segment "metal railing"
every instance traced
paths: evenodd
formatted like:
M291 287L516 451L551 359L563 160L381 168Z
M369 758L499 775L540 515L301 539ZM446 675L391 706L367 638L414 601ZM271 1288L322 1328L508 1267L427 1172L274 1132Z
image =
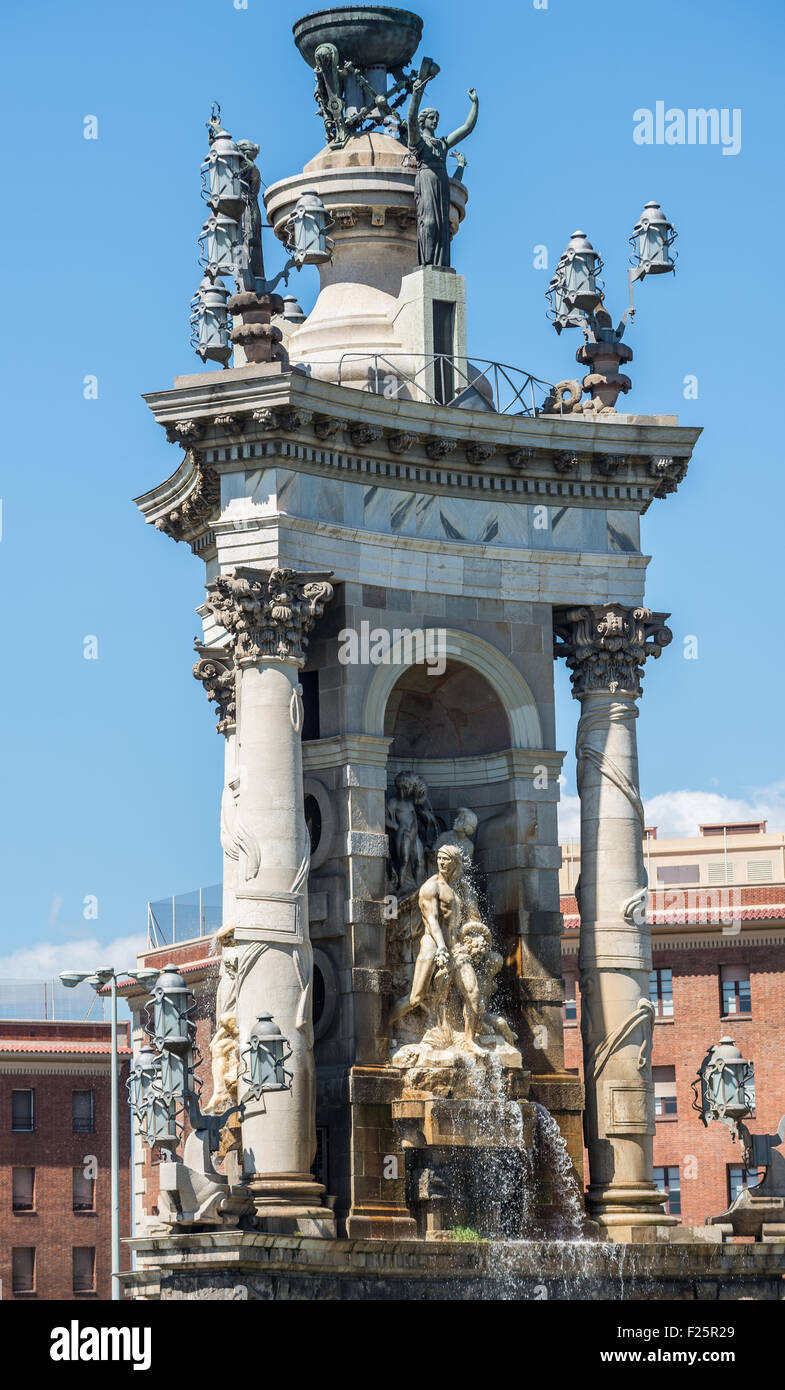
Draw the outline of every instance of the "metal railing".
M99 998L86 982L70 989L66 988L59 979L24 979L6 978L0 981L0 1019L7 1020L54 1021L80 1021L86 1019ZM98 1001L94 1021L101 1021L103 1017L103 1001Z
M220 883L154 902L147 902L147 917L148 949L152 950L199 937L210 936L222 925L222 887Z
M446 354L423 356L405 352L385 354L378 353L346 352L337 361L337 384L382 395L388 399L418 400L440 405L533 417L539 413L544 400L553 389L551 384L515 367L485 359L472 359ZM368 370L359 377L357 370L366 361ZM313 367L331 365L326 363L313 363Z

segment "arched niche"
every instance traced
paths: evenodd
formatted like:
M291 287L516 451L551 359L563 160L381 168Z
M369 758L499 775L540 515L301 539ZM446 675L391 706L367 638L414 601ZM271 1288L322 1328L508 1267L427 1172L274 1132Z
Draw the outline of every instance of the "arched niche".
M389 697L385 714L384 736L391 738L389 757L406 761L427 758L460 758L502 752L510 747L509 721L498 694L482 674L472 667L449 660L443 673L437 676L420 664L403 670Z
M540 718L532 691L516 667L496 648L475 635L451 629L433 630L423 650L444 654L446 665L443 676L427 673L435 667L426 665L413 666L406 645L402 642L393 645L388 660L375 670L366 693L363 710L363 732L374 737L385 737L388 705L393 692L403 676L402 692L412 697L413 691L405 682L415 679L407 673L417 672L416 684L427 692L430 686L434 691L444 677L454 682L453 691L458 691L461 679L465 680L463 695L470 699L471 688L465 678L459 678L458 668L466 668L480 676L501 708L508 730L508 747L515 749L538 749L542 747L542 731ZM474 691L479 699L482 687L475 684ZM451 756L461 756L453 750Z

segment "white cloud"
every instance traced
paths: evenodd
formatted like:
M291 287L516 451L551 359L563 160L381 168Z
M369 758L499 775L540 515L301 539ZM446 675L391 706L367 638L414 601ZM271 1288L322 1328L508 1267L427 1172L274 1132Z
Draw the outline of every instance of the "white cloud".
M660 838L698 836L700 824L729 822L739 820L766 821L768 832L785 832L785 780L763 787L750 789L749 798L734 798L716 792L684 789L657 794L644 802L646 825L657 827ZM580 804L578 796L562 796L559 808L559 837L562 842L579 840Z
M580 839L580 798L576 795L566 795L562 792L558 807L558 823L559 839L562 844L570 842L577 843Z
M0 979L52 979L65 970L88 970L105 963L119 970L136 967L136 955L147 947L147 935L143 931L102 944L96 937L82 938L64 942L44 941L31 946L21 948L0 959Z

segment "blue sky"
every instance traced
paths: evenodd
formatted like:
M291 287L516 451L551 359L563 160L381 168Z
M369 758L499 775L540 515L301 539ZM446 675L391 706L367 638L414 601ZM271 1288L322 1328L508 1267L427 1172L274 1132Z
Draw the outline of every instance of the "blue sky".
M178 459L139 396L199 366L188 345L188 302L198 282L199 176L211 99L221 100L228 130L259 142L265 183L298 171L323 142L308 71L291 43L290 25L308 7L266 0L161 0L119 4L42 0L34 6L3 7L4 177L22 186L6 198L3 531L0 549L9 622L6 638L0 971L47 974L112 944L118 966L130 960L131 938L144 929L146 901L214 882L220 875L218 819L222 750L206 700L190 673L204 569L189 551L145 527L130 499L167 477ZM456 268L467 276L470 350L555 380L573 374L577 335L556 336L545 318L546 272L533 267L533 247L547 245L552 267L573 229L583 226L605 258L608 305L615 315L624 307L628 235L646 200L657 198L680 232L678 274L639 287L630 409L670 413L705 427L690 475L677 496L653 505L643 524L651 606L673 612L674 645L648 670L639 726L643 790L661 820L686 833L701 815L763 808L772 828L785 829L781 617L783 492L778 400L781 323L783 6L776 0L745 6L725 0L666 0L644 8L619 0L550 0L545 10L523 0L424 0L425 51L442 65L432 91L447 129L463 121L471 84L480 92L480 122L466 147L470 213L453 248ZM741 152L725 157L718 146L635 145L633 113L661 101L673 106L741 109ZM566 794L574 793L573 737L577 709L558 671L560 746L568 750ZM314 300L315 272L306 271L293 286L307 309ZM698 637L698 660L682 657L684 636ZM698 400L682 399L686 376L698 377ZM82 138L87 115L98 116L98 140ZM82 397L87 374L98 377L98 399ZM97 637L98 660L84 660L84 640ZM267 273L278 265L276 246L267 241ZM87 897L96 897L98 918L83 917Z

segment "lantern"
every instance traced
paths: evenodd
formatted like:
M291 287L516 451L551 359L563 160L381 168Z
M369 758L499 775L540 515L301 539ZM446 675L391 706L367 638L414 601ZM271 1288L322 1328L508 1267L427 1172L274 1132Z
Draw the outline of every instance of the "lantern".
M697 1079L693 1084L694 1088L700 1087L700 1104L695 1100L694 1104L705 1126L715 1119L729 1125L732 1130L736 1129L738 1122L751 1112L752 1108L745 1084L751 1079L751 1069L731 1037L727 1036L721 1039L719 1044L711 1047L700 1068Z
M165 1049L183 1054L190 1048L194 1029L189 1017L193 1006L185 980L170 963L162 970L152 991L153 999L153 1036L156 1049Z
M565 302L564 286L565 282L565 259L564 254L560 259L545 295L551 307L553 325L559 334L570 323L571 312Z
M305 264L321 264L332 259L333 241L326 236L327 228L333 224L316 190L307 190L302 193L287 224L290 247L293 249L295 262L298 269Z
M204 224L202 231L198 239L201 245L200 262L205 269L208 277L213 280L218 276L227 276L235 274L239 246L241 238L240 225L235 219L222 213L213 212Z
M667 220L660 206L655 202L648 202L637 222L630 240L637 261L636 278L642 278L647 274L659 274L675 271L675 260L669 253L677 234L672 225Z
M192 312L190 318L192 326L191 343L203 362L214 360L226 365L232 353L232 348L229 337L229 318L227 308L228 290L220 280L212 280L206 276L202 281L196 294L191 301Z
M151 1147L156 1145L171 1149L177 1146L178 1136L175 1105L162 1094L160 1087L161 1059L152 1046L146 1045L137 1054L128 1081L130 1098L135 1114L138 1134Z
M158 1083L161 1094L167 1102L182 1102L185 1098L190 1084L190 1070L188 1056L165 1048L160 1055L160 1067Z
M596 284L596 277L603 266L599 255L594 249L583 231L579 230L573 233L562 258L564 281L564 299L570 309L574 308L587 313L593 312L601 301L602 295Z
M245 182L241 174L243 159L240 151L230 135L222 129L218 129L213 137L208 155L201 167L203 186L202 193L213 212L225 214L237 222L241 219L245 203Z
M242 1079L247 1083L254 1098L258 1100L263 1092L290 1089L292 1074L286 1070L284 1063L292 1054L288 1041L282 1035L271 1014L264 1012L259 1015L251 1033L248 1046L242 1054L245 1065Z

